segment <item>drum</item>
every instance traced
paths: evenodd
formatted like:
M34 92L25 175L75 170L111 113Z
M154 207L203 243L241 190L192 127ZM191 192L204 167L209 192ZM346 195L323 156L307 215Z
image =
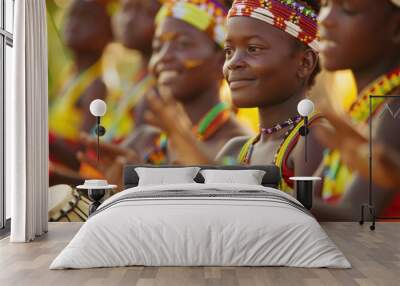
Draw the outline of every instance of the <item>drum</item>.
M74 189L68 185L56 185L49 188L49 192L48 205L49 212L48 214L50 222L82 222L86 221L88 217L90 201L84 196L79 193Z

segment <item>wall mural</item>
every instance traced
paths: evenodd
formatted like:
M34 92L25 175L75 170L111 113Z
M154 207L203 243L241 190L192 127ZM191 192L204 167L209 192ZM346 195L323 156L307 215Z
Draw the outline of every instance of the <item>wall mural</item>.
M324 23L323 14L328 8L313 1L303 1L305 6L301 11L284 1L260 2L259 6L243 8L239 2L206 0L202 1L114 0L47 0L47 13L49 56L49 125L50 159L49 221L86 221L91 207L124 188L123 169L125 164L179 165L275 165L282 171L279 189L295 196L294 176L314 176L322 178L314 184L312 213L320 220L359 220L361 204L368 202L368 147L369 95L399 94L400 69L394 65L381 75L376 75L361 85L359 75L351 72L358 60L363 60L349 44L342 49L336 49L334 41L326 38L331 33ZM380 98L372 106L374 129L373 175L374 201L377 217L399 217L400 207L399 182L397 176L400 148L398 131L400 99ZM298 103L306 98L312 99L314 108L305 121L298 111ZM279 21L283 9L289 13L295 11L299 20L289 25ZM266 12L265 20L255 19L256 8ZM374 47L383 54L391 54L391 47ZM320 11L320 17L321 42L317 35L317 15ZM87 184L92 184L91 190L108 189L102 193L86 189ZM358 39L361 46L366 39ZM307 161L303 158L307 149ZM101 137L98 142L99 125Z

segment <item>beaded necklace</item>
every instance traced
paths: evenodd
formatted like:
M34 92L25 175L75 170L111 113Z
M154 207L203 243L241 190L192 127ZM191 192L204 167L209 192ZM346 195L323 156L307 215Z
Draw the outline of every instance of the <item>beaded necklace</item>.
M400 87L400 66L390 72L381 76L365 88L355 102L351 106L348 112L349 115L354 124L366 123L370 120L369 113L369 95L383 96L388 94L399 87ZM346 166L342 164L340 154L338 150L325 150L323 160L324 168L324 183L322 197L328 201L335 201L340 198L346 187L346 184L351 181L352 173ZM385 98L376 98L372 101L371 120L380 109L385 101Z
M245 165L249 165L250 163L255 144L259 142L262 133L267 134L271 134L275 133L284 128L289 127L284 136L278 148L278 150L275 154L274 159L274 165L277 160L277 156L281 149L283 144L291 133L294 128L301 120L301 116L296 116L289 119L284 122L267 129L261 127L260 133L255 137L250 139L245 143L240 152L238 158L238 163Z
M301 117L302 116L296 116L293 118L291 118L280 124L278 124L270 128L260 128L260 132L264 134L271 134L276 132L284 128L294 125L295 123L300 121Z
M213 135L228 121L230 117L231 109L227 103L221 102L215 106L202 118L198 124L194 126L192 130L199 140L204 141L208 140ZM155 148L144 156L145 162L157 165L166 164L167 162L167 155L168 139L166 133L161 133L156 139L154 144Z
M366 122L369 118L369 96L371 95L382 96L386 95L394 90L400 86L400 67L399 67L386 74L381 76L365 88L355 102L352 104L348 113L351 118L355 123L362 122ZM372 103L372 110L371 115L373 116L385 100L385 98L376 98Z

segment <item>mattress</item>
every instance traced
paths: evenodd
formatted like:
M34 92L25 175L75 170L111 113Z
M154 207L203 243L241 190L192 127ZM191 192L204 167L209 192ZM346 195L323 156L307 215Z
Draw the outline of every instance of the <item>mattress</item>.
M140 186L128 189L113 196L106 200L81 228L75 236L50 265L50 269L114 267L139 265L150 266L276 266L309 267L350 268L350 264L343 254L330 239L312 215L294 198L274 188L252 185L224 184L207 184L192 183L158 186Z

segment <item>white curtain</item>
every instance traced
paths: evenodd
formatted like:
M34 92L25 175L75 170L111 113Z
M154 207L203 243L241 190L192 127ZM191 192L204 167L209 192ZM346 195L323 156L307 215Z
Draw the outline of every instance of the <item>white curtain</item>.
M47 37L45 0L15 0L14 49L13 95L6 99L6 188L11 189L11 231L10 242L27 242L32 240L46 232L48 228L47 202L48 182L48 135L47 118L48 92L47 69Z

